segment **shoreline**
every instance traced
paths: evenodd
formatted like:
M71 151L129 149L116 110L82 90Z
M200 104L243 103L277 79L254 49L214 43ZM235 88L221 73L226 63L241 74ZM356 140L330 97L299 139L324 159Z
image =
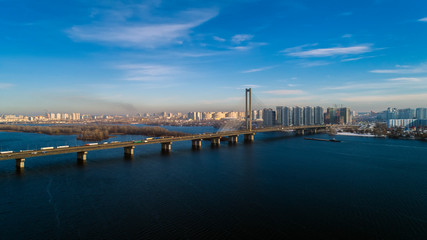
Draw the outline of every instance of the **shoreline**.
M350 136L365 137L377 137L377 136L370 134L362 134L358 133L342 132L337 132L336 135L346 136Z

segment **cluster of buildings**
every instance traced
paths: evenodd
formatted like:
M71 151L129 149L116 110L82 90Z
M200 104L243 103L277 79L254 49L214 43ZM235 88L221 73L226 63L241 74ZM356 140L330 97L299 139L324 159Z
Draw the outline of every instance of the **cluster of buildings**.
M352 122L352 114L350 108L346 107L338 108L333 108L329 107L325 112L323 107L318 106L316 107L309 106L303 107L297 106L293 107L285 106L277 106L275 111L270 108L262 110L262 118L264 126L273 126L277 125L286 126L301 126L331 124L348 124Z
M92 116L88 115L83 115L79 113L46 113L43 117L43 115L34 116L18 115L0 115L0 123L3 122L5 123L10 122L38 122L59 121L78 121L93 118Z
M380 121L385 121L388 128L401 127L405 128L416 127L423 127L427 126L427 108L418 108L414 109L410 108L401 109L393 108L389 107L388 109L377 114L377 119Z

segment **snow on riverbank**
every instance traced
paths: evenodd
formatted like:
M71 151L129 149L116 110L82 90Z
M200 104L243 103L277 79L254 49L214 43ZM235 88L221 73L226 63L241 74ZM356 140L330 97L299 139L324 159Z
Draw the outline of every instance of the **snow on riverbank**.
M339 132L335 135L351 136L366 137L375 137L375 135L369 134L360 134L356 133L344 132Z

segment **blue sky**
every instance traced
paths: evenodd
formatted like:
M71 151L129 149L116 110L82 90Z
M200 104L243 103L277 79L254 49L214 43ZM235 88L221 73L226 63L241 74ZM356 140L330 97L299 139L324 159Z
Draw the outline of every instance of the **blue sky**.
M358 111L381 110L387 107L427 107L427 2L416 0L398 1L394 0L324 1L307 0L257 1L253 0L203 1L165 1L157 0L145 1L91 0L58 1L48 0L0 0L0 113L20 113L37 114L46 112L129 113L155 111L215 111L242 110L244 106L244 88L252 87L259 106L272 107L278 105L318 105L323 106L344 105Z

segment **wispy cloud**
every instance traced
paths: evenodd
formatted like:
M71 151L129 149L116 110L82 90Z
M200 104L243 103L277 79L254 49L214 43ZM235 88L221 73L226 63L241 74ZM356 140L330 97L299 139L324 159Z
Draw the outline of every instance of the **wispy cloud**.
M216 41L221 42L225 42L226 40L226 39L216 36L215 36L212 38Z
M264 91L263 93L275 95L289 95L304 94L305 92L301 90L292 90L282 89L280 90Z
M12 87L13 85L14 84L6 83L0 83L0 89L7 89Z
M117 66L117 68L125 71L125 78L122 80L133 81L156 81L173 80L177 74L181 73L181 70L179 68L175 67L160 65L136 64L127 64L125 65L121 65Z
M427 78L393 78L386 81L375 82L365 83L348 83L343 85L339 85L324 87L323 90L348 90L352 91L361 90L391 90L396 89L394 90L413 89L420 89L427 88L427 84L425 84Z
M414 101L426 101L427 99L427 93L422 93L424 94L406 94L394 95L396 94L391 95L387 95L379 96L375 95L347 97L342 98L341 100L349 102L363 103L363 102L367 103L380 102L386 102L407 101L407 102Z
M268 70L275 67L276 66L266 66L268 67L256 68L247 70L240 72L243 73L250 73L263 71Z
M423 78L409 77L400 77L402 78L397 78L387 79L390 81L407 82L415 82L426 81L427 79L427 78Z
M393 74L407 74L422 73L426 73L427 71L427 63L424 63L417 66L395 65L397 66L393 69L379 69L371 70L370 72L374 73Z
M341 60L341 62L347 62L356 61L364 59L372 58L375 56L363 56L363 57L347 58Z
M418 19L418 21L425 22L427 22L427 17L423 17L425 18Z
M352 38L353 35L351 34L345 34L341 37L344 38Z
M267 43L261 42L248 42L247 45L241 46L234 46L227 48L231 50L243 51L247 51L260 46L264 46L268 44Z
M148 21L131 21L126 19L131 16L135 17L134 14L124 13L122 18L110 20L102 22L95 22L89 25L74 26L65 31L69 37L76 41L94 42L104 44L109 44L123 47L152 48L173 44L181 44L183 39L188 37L191 29L198 26L215 17L219 12L215 9L199 9L195 10L185 11L178 14L178 17L172 18L163 18L153 23ZM128 8L126 11L130 11Z
M364 45L360 45L348 47L321 48L308 50L304 50L295 48L286 49L281 52L287 53L286 54L286 55L303 58L320 57L328 57L346 55L350 55L361 54L374 51L373 50L370 44L366 44Z
M243 42L251 40L254 36L249 34L237 34L232 37L231 41L236 44L241 44Z

